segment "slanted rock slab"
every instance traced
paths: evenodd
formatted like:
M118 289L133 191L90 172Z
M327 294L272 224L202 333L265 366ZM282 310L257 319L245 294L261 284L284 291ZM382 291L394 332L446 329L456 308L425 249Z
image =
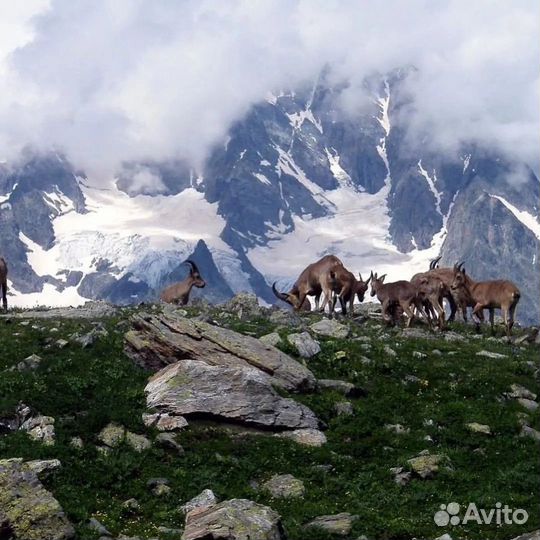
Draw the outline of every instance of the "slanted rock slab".
M166 306L163 313L141 313L134 316L132 322L134 329L125 334L125 352L137 364L154 371L179 361L194 360L214 366L218 365L228 368L256 368L271 378L271 384L290 391L309 390L315 388L315 377L306 367L274 347L264 344L258 339L201 321L192 320L181 316L172 309Z
M218 504L210 508L196 509L187 514L185 530L181 540L283 540L285 536L279 514L270 508L245 499L232 499Z
M332 534L343 536L349 535L351 531L354 518L350 513L343 512L335 515L326 515L317 517L308 523L305 527L316 527L324 530Z
M4 520L4 528L12 532L14 537L18 540L68 540L75 537L74 529L67 519L60 505L50 492L46 490L40 482L35 471L25 463L20 460L0 460L0 521Z

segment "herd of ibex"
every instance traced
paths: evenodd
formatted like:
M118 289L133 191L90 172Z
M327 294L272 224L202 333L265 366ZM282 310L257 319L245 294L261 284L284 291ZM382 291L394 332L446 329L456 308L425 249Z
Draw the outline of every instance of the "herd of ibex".
M503 315L507 336L511 335L517 304L520 298L520 290L509 280L475 281L466 273L462 263L446 268L438 268L440 257L432 261L428 271L414 275L410 281L402 280L385 284L385 275L379 276L372 271L366 282L359 273L358 278L344 266L341 260L333 255L327 255L304 269L289 292L279 292L274 282L272 289L276 297L292 306L297 311L311 311L310 296L314 297L316 311L324 312L327 306L331 317L334 312L336 304L339 299L342 315L353 315L355 298L362 302L371 282L371 297L376 295L382 306L382 317L388 323L395 324L403 313L407 316L408 327L419 313L431 327L435 322L442 331L445 325L445 311L443 305L445 298L450 307L449 321L453 321L458 307L467 321L467 308L472 306L472 317L478 328L484 320L483 311L488 308L492 330L494 329L494 309L501 309ZM160 295L162 302L187 305L192 287L204 288L206 284L196 264L190 260L186 260L190 267L189 275L182 281L165 288ZM0 256L0 288L3 308L7 311L7 264ZM324 294L324 302L319 303Z
M475 282L466 272L462 262L446 268L438 268L440 257L432 262L428 271L414 275L410 281L402 280L385 284L385 275L379 276L372 271L369 278L364 282L360 273L358 279L346 269L340 259L332 255L327 255L318 261L309 265L300 275L290 291L286 293L278 291L274 282L272 289L276 296L289 304L296 310L311 310L308 296L315 296L315 309L323 311L329 304L329 314L333 312L338 299L344 315L353 313L353 306L355 295L361 303L371 281L371 297L376 295L382 306L382 316L386 322L394 324L403 313L407 316L407 327L419 313L431 327L435 322L441 330L445 325L445 311L442 302L446 299L450 307L450 315L447 321L454 321L458 307L467 321L467 307L473 307L472 316L478 327L484 319L483 314L484 309L489 309L491 328L494 328L494 309L501 309L503 316L507 335L510 336L514 322L516 306L520 298L520 291L513 282L506 280L498 280ZM325 299L319 308L320 297L324 293Z

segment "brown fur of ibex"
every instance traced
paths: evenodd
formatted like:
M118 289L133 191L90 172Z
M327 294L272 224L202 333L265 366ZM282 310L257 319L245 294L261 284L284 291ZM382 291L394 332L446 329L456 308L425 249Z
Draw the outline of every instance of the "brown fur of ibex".
M363 281L361 274L359 274L359 280L348 270L343 266L334 268L326 277L326 282L323 288L325 295L325 300L321 309L323 312L327 302L330 304L330 315L334 312L335 305L338 299L344 316L348 313L351 318L354 314L354 302L356 295L361 303L368 288L371 277L367 281ZM327 292L332 295L331 301L327 295Z
M411 284L417 289L427 315L432 319L438 322L439 329L443 330L445 322L445 313L443 305L443 298L450 296L450 289L440 277L429 272L415 274L411 280Z
M7 311L8 307L7 300L7 281L8 269L7 264L4 258L0 257L0 289L2 300L2 306L4 311Z
M483 320L482 310L488 308L489 312L491 329L494 330L494 309L501 309L504 320L507 337L510 337L512 328L514 323L515 311L521 295L520 291L514 283L508 280L474 281L467 275L465 269L455 264L454 269L454 278L451 286L452 290L463 296L468 304L473 305L473 318L477 316L477 328Z
M318 310L320 298L323 292L323 288L326 288L325 295L328 291L331 299L332 294L330 286L328 284L328 277L331 271L343 266L342 261L333 255L326 255L318 261L307 266L302 272L288 293L278 292L275 282L272 286L273 293L276 297L292 306L295 311L305 310L305 301L308 296L315 296L315 309Z
M371 296L377 296L382 305L382 313L384 321L395 323L395 315L401 308L408 318L406 325L408 328L414 318L413 305L423 315L431 327L431 322L424 310L418 289L408 281L402 280L391 283L384 283L385 275L378 277L376 273L371 272Z
M191 290L193 286L200 288L205 288L206 283L201 276L198 268L194 262L188 259L186 263L190 265L190 275L180 282L171 285L163 290L160 295L160 298L163 302L184 305L188 303Z
M441 297L447 300L450 307L450 314L448 318L448 322L454 321L458 306L462 313L464 321L467 321L467 306L462 295L458 295L457 291L452 291L451 286L454 276L454 272L453 268L447 267L439 268L438 263L441 257L439 257L431 261L429 269L427 272L416 274L411 278L411 282L415 282L421 277L429 275L438 278L444 286L443 296ZM440 303L442 307L442 299Z

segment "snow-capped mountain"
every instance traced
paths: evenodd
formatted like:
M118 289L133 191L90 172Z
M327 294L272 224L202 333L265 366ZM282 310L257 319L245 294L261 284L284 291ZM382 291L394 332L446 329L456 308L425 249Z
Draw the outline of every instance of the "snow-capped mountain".
M61 155L25 155L20 163L0 165L0 253L10 262L11 304L76 304L93 297L124 303L156 298L160 288L188 273L183 261L189 257L196 261L210 286L196 293L218 302L241 290L253 291L266 302L275 301L268 285L275 280L285 289L308 263L327 253L336 253L352 271L368 274L372 269L400 280L426 268L430 259L442 253L445 264L464 259L468 270L476 279L503 277L514 280L524 292L517 317L524 322L540 321L537 297L540 290L538 259L540 224L538 217L539 181L530 169L477 147L463 149L454 156L429 150L427 145L411 145L406 132L407 107L411 106L400 86L408 71L397 71L386 77L373 77L364 84L369 103L354 114L345 114L338 104L345 88L331 87L322 80L293 92L271 93L230 129L228 138L212 151L202 170L195 171L182 161L128 163L108 184L75 170Z

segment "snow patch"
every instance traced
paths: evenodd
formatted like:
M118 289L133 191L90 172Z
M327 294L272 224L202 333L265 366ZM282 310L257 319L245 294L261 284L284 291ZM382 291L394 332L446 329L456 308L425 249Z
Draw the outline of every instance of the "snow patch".
M437 190L435 185L437 178L435 170L433 170L433 178L429 176L428 172L422 167L421 159L418 162L418 169L420 173L425 179L431 192L433 193L436 203L436 209L439 215L443 216L443 213L441 209L441 193Z
M328 148L324 148L329 162L330 169L333 175L340 185L344 187L352 184L351 178L349 174L339 165L340 157L335 149L331 149L335 152L332 154Z
M270 181L264 174L260 173L253 173L253 176L258 179L261 183L268 185L272 185Z
M526 211L519 210L518 208L510 203L505 199L501 196L489 194L491 198L498 200L527 228L535 235L538 240L540 240L540 224L535 216Z

